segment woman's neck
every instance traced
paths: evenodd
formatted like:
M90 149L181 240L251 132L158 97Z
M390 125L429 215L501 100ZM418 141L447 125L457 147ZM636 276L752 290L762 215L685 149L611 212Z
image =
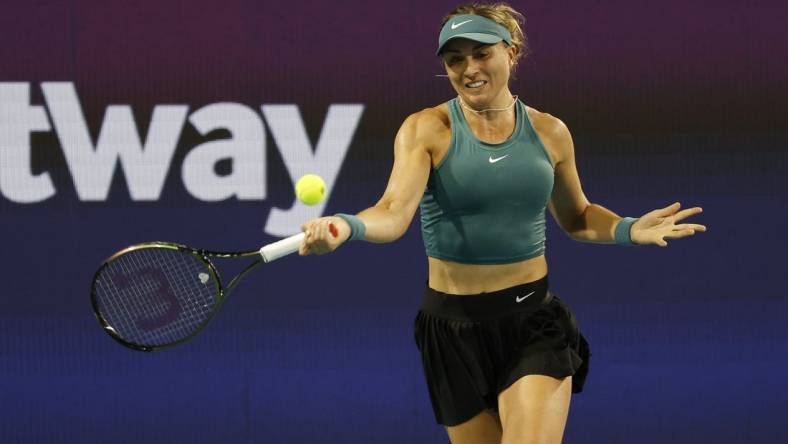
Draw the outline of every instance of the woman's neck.
M458 95L458 101L466 117L471 117L475 120L494 121L510 115L514 112L514 108L517 101L517 96L510 93L508 89L503 91L489 104L483 107L474 107L467 103L462 97Z

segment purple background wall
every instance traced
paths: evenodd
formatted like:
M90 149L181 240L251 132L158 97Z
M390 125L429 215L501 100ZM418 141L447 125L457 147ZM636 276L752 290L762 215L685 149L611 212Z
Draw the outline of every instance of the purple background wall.
M548 218L547 251L552 288L571 305L595 355L585 392L573 398L565 443L788 442L788 386L781 374L788 364L788 303L783 248L786 243L788 56L784 27L788 14L783 2L531 2L514 3L525 14L532 51L511 88L528 104L562 118L573 132L580 175L588 198L622 215L637 216L675 201L702 206L709 232L658 247L625 248L574 243ZM58 193L43 202L21 204L0 195L1 264L6 276L0 300L0 442L153 442L425 443L449 441L434 422L412 335L412 325L427 272L417 222L400 241L389 245L353 244L327 257L287 258L246 279L207 331L186 346L153 355L123 350L101 332L88 306L88 288L93 271L110 253L127 244L161 239L221 250L245 249L276 239L261 230L273 209L292 205L291 182L263 115L266 129L267 198L206 203L187 193L180 178L180 162L195 145L228 136L220 131L203 136L187 121L160 199L148 203L131 200L123 172L117 169L107 201L80 201L55 130L32 133L32 172L48 172ZM33 105L46 107L41 82L61 81L74 83L93 142L98 137L108 105L130 104L143 141L156 104L186 104L190 113L220 101L244 104L259 114L261 104L297 104L312 144L317 142L330 104L363 103L364 111L324 213L359 210L373 203L384 189L391 164L393 135L407 114L453 97L433 54L439 20L453 2L348 3L229 1L100 2L99 1L4 1L0 18L0 82L28 82ZM359 278L347 280L351 268Z

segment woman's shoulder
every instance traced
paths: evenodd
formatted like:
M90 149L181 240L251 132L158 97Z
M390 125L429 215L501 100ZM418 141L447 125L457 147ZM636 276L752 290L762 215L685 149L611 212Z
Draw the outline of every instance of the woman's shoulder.
M436 106L423 109L409 115L402 124L402 130L415 134L420 138L426 138L441 137L451 130L448 107L446 102Z
M448 104L445 102L436 106L423 109L413 113L406 119L406 123L410 122L412 124L428 127L431 129L450 128L450 121L449 117Z
M544 134L547 135L566 130L565 124L558 118L546 112L543 112L532 107L524 105L529 118L534 128L540 135Z

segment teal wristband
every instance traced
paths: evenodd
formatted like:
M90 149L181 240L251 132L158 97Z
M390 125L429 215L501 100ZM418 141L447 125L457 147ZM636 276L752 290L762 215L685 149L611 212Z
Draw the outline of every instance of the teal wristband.
M639 218L628 217L624 217L615 227L615 242L617 245L628 246L633 246L637 245L632 240L630 231L632 226Z
M348 223L351 229L351 234L347 241L360 240L364 240L365 235L366 227L362 220L356 216L342 213L339 213L334 215L341 218Z

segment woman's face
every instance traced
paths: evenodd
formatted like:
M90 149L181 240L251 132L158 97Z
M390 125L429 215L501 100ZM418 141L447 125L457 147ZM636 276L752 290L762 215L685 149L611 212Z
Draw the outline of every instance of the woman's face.
M511 64L514 59L515 49L502 42L495 44L486 44L462 38L449 41L442 51L443 62L452 85L457 92L465 102L472 106L486 106L491 104L497 99L509 102L508 86ZM499 97L503 91L507 92L504 97Z

